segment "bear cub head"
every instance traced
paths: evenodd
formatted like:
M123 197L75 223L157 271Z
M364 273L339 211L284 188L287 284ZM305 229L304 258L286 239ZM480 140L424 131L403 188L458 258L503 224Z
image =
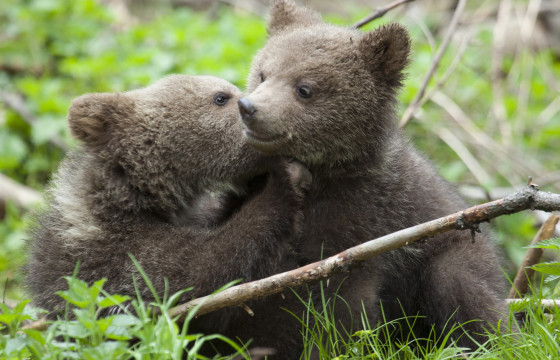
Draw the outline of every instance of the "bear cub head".
M254 58L248 81L248 95L239 100L238 104L245 128L244 134L248 142L263 153L295 157L309 166L318 165L330 165L363 157L364 144L368 144L367 148L382 148L382 142L395 126L394 116L395 96L404 78L403 71L407 63L410 48L408 32L401 26L394 24L383 26L373 31L367 32L325 24L317 12L296 6L291 0L277 0L272 3L268 30L269 38L266 44Z
M187 209L200 206L200 199L209 198L203 206L215 202L208 194L215 192L237 191L249 178L263 172L262 156L244 142L236 103L242 96L241 91L227 81L209 76L170 75L147 87L123 93L96 93L84 95L74 100L69 110L68 120L71 134L82 143L79 158L74 160L76 170L86 171L95 203L113 207L123 213L137 213L145 211L167 216L180 215Z

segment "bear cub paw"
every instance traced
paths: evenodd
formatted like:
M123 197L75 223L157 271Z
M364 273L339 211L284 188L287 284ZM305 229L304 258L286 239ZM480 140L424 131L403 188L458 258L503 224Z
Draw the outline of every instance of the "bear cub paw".
M291 184L294 189L299 192L306 192L310 187L312 180L312 174L303 164L296 160L289 160L286 166L286 170Z

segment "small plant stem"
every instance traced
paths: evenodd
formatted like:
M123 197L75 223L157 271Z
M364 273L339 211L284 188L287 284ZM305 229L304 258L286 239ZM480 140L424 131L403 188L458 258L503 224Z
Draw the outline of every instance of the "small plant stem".
M529 268L537 263L538 263L545 249L537 248L529 248L526 253L519 268L510 291L509 296L511 298L520 298L529 292L529 284L532 280L535 270ZM558 215L552 214L544 223L541 227L532 241L531 246L540 242L540 241L548 239L552 237L559 219Z
M372 21L385 15L389 11L401 5L414 1L415 0L397 0L387 5L387 6L375 9L374 11L364 18L357 22L350 27L354 28L360 28L364 26Z

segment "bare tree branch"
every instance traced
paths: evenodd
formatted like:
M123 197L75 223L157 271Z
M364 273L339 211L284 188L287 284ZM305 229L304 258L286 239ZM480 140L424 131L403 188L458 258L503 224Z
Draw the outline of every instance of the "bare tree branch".
M378 8L376 9L366 17L357 22L350 27L352 28L360 28L374 20L383 16L389 11L401 5L414 1L415 0L397 0L389 4L384 7Z
M389 234L354 247L328 258L302 267L297 269L272 276L264 279L243 284L229 288L220 293L198 298L170 309L170 316L184 317L190 309L198 306L197 314L201 315L230 306L239 306L247 301L280 292L287 289L326 278L334 274L347 271L351 267L374 256L412 243L421 239L426 239L437 234L452 230L470 229L473 234L478 228L478 224L502 215L510 214L529 209L539 209L545 211L551 211L560 210L560 194L542 192L535 186L531 184L521 190L501 199L475 206L453 214Z
M400 127L404 128L413 116L415 112L418 108L419 104L423 97L429 82L433 76L444 54L448 47L455 32L461 15L465 6L466 0L459 0L452 19L446 34L445 35L442 43L435 57L429 70L424 79L419 91L416 95L411 104L408 106L403 115L400 122Z
M41 202L42 199L40 194L35 190L20 184L6 176L0 173L0 202L4 202L8 200L13 201L18 207L27 208L37 203Z
M474 201L490 201L504 197L513 192L515 188L519 188L521 186L511 187L498 187L487 190L478 186L471 186L463 185L458 188L460 192L464 197ZM536 219L538 224L542 224L550 217L549 213L538 210L536 210L531 213ZM554 236L560 237L560 224L557 224L555 229ZM539 177L537 183L542 186L542 179L546 179L546 175L542 177Z
M529 282L532 280L535 270L529 268L537 263L538 263L545 249L537 248L529 248L527 251L518 271L509 294L509 298L520 298L529 292ZM541 241L551 238L554 233L556 225L559 221L559 217L553 214L552 214L541 227L537 233L531 244L532 245L536 244Z
M36 116L30 111L26 105L24 99L20 95L0 90L0 101L4 103L8 107L14 111L27 123L31 126L37 122ZM57 136L53 136L49 141L59 148L63 150L68 150L68 146L66 144L61 138Z

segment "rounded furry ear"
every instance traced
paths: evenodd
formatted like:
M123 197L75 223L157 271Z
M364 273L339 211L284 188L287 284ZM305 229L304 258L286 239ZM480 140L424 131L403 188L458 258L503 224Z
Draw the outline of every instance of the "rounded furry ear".
M82 141L87 144L96 145L106 144L110 139L114 125L131 116L133 109L133 101L124 95L116 93L100 93L96 94L85 94L73 100L68 113L68 122L71 134L77 139Z
M364 34L359 44L359 51L369 71L383 81L393 88L397 88L401 86L404 79L403 71L409 61L410 50L410 38L407 30L399 24L388 24L380 27L373 31Z
M303 7L297 7L294 1L290 0L273 0L271 4L268 28L268 34L273 35L289 27L292 28L303 27L314 24L321 23L322 21L320 14L310 9Z

